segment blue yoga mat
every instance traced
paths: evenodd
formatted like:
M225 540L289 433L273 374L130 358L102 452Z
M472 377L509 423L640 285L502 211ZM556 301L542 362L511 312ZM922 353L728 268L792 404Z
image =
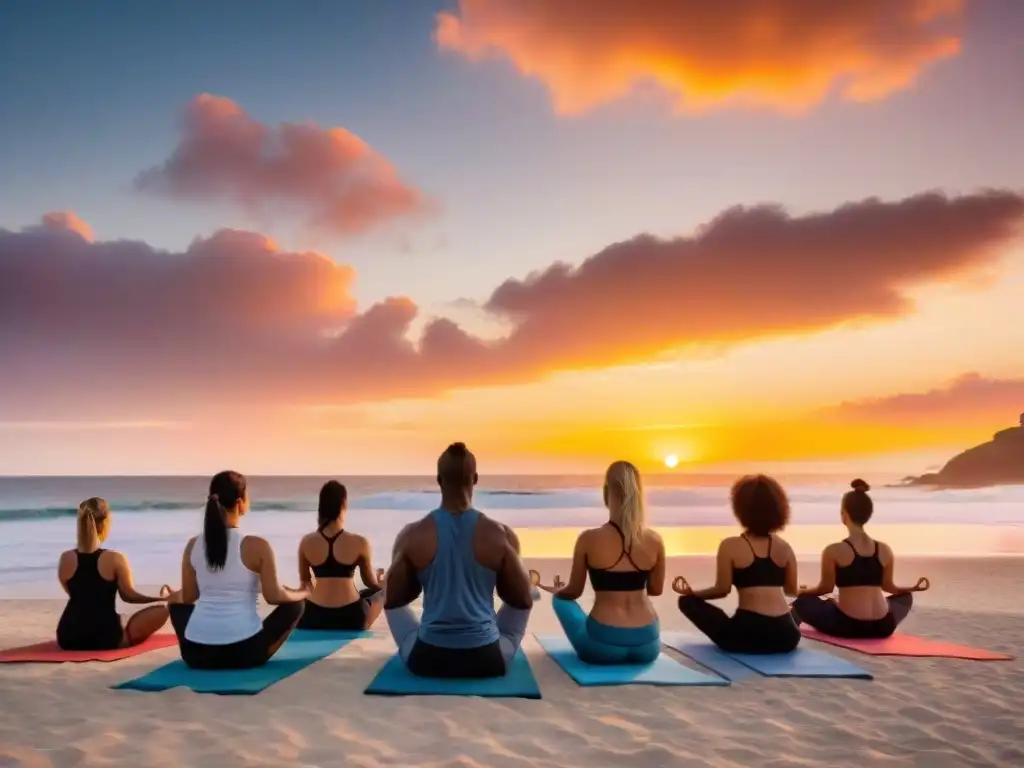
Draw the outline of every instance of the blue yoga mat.
M330 655L357 638L370 636L371 632L344 632L309 630L295 630L275 655L264 666L242 670L195 670L187 667L183 661L178 660L153 670L145 675L113 686L113 688L154 692L185 686L198 693L211 693L225 695L255 695L277 682Z
M823 652L800 648L791 653L766 655L730 653L723 651L708 641L702 641L689 634L670 633L661 637L665 644L715 672L735 682L754 673L769 677L874 679L869 672L847 661Z
M472 696L492 698L514 698L541 699L539 686L525 654L520 650L513 659L505 676L499 678L477 679L439 679L418 677L410 673L405 665L397 655L391 657L366 689L364 694L392 696L423 695Z
M543 636L535 634L536 639L553 660L580 686L611 686L640 684L662 686L726 686L730 684L728 680L688 668L663 653L651 664L595 665L582 662L565 636Z

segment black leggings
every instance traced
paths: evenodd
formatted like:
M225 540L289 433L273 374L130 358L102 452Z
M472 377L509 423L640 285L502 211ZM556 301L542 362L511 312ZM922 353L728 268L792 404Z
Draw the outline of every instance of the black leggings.
M788 653L796 649L802 636L790 613L774 617L739 608L733 616L729 616L720 608L702 599L691 596L682 596L678 602L680 611L703 633L722 650L733 653L764 654Z
M506 674L506 665L499 640L482 647L463 649L456 649L434 646L417 639L406 662L407 667L413 675L430 678L488 678L501 677Z
M243 669L261 666L268 661L279 644L293 629L303 614L304 603L300 601L277 606L263 621L261 630L251 637L241 641L224 645L209 645L190 641L185 636L185 630L194 609L194 604L169 604L169 610L171 623L178 639L181 657L189 668L213 670L222 669Z
M799 597L792 603L792 614L797 623L804 622L820 632L829 636L854 639L875 639L886 638L892 635L897 627L908 616L913 604L912 594L906 593L887 597L889 608L888 614L880 619L872 620L856 619L845 614L834 600L808 596Z
M365 588L359 592L360 599L352 603L335 607L322 606L307 599L304 612L297 626L298 629L321 630L360 630L365 628L367 616L372 605L383 599L384 593L380 588Z

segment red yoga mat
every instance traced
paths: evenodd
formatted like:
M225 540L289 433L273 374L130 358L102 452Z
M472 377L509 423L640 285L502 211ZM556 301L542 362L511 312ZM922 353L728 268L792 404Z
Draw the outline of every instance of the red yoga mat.
M61 649L54 640L0 651L0 663L43 663L88 662L93 661L110 662L132 657L152 651L176 645L178 640L174 634L158 634L152 636L142 643L134 646L110 650L90 651L69 651Z
M833 637L806 627L801 627L802 634L807 638L869 655L884 656L927 657L936 657L980 661L999 661L1012 660L1013 656L905 634L896 634L884 639L853 639Z

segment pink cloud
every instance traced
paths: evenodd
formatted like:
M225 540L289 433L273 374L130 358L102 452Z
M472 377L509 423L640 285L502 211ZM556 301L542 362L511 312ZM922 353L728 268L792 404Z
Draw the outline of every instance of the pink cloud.
M858 401L846 402L826 413L841 421L918 427L955 428L965 424L975 424L1016 426L1020 414L1024 412L1024 379L995 379L984 377L976 373L967 373L943 386L925 392L905 393Z
M962 279L994 267L1024 221L1024 196L1010 191L987 191L953 198L931 192L895 202L866 200L821 213L793 217L777 206L729 209L689 236L661 240L646 234L608 247L574 268L560 263L522 279L509 279L496 288L482 307L512 324L508 337L494 340L479 339L448 318L433 318L417 340L410 337L419 310L412 298L392 297L359 311L350 294L354 271L316 253L290 253L259 234L227 230L194 241L184 253L169 253L132 241L89 241L68 229L32 227L16 233L0 229L0 356L5 362L5 396L0 404L0 418L72 419L86 412L94 419L188 419L197 404L252 406L341 403L434 395L454 388L529 382L553 372L645 361L660 353L697 344L735 344L769 336L816 332L853 320L883 322L915 311L908 292L919 286Z
M402 180L393 166L367 143L344 128L323 128L313 123L284 123L273 128L257 121L232 100L203 93L191 101L184 112L181 140L169 158L161 165L140 173L135 183L142 192L183 200L228 202L256 214L265 214L269 207L297 214L311 231L346 237L362 234L379 227L434 210L434 205L423 193Z

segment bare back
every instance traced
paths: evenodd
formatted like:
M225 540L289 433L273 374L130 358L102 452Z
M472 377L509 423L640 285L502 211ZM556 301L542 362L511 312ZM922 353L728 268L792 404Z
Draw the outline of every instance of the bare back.
M366 586L376 586L376 577L367 575L372 571L369 542L362 536L345 531L335 526L328 527L308 534L300 541L298 557L300 582L313 582L314 586L309 599L316 604L326 607L336 607L351 604L359 599L359 593L354 580L354 573L358 569ZM314 571L329 563L333 566L328 570L338 574L329 576L315 575Z
M665 578L665 550L661 536L651 529L643 529L638 538L627 548L622 534L616 526L608 524L582 532L577 540L569 582L561 594L574 599L582 593L589 574L595 597L590 615L597 621L613 626L626 627L648 626L658 616L648 596L662 595ZM638 589L621 584L605 589L604 581L622 581L620 574L643 574L636 580Z
M761 586L737 587L738 608L770 616L782 615L790 611L785 591L795 594L798 589L796 556L788 542L776 535L761 538L746 534L724 539L720 554L719 569L723 566L721 555L725 556L728 578L732 583L734 570L750 569L758 561L769 563L785 571L785 586Z
M858 559L875 555L881 564L883 572L891 573L894 561L892 550L886 544L865 538L855 542L849 539L830 545L825 551L824 558L831 561L830 566L834 584L837 570L848 568ZM865 586L843 586L838 589L838 603L843 612L852 618L864 620L877 620L887 615L889 608L881 584Z

